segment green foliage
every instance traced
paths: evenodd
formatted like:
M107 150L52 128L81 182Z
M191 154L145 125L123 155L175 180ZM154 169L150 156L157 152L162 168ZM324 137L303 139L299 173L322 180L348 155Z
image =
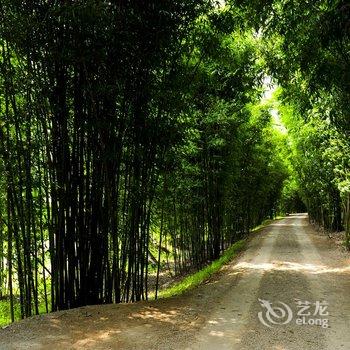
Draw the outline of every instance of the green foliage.
M136 301L148 299L150 274L157 273L157 289L160 269L166 264L176 274L195 268L199 269L218 258L223 251L276 211L285 181L290 177L290 167L285 160L286 138L273 124L271 116L273 106L261 102L265 69L261 53L266 42L244 22L244 6L215 7L212 1L195 1L179 0L118 3L101 1L49 2L33 1L23 6L23 2L6 0L1 3L0 43L0 170L4 175L0 181L0 289L9 301L19 297L21 318L42 312L43 308L52 311L89 304ZM336 173L342 188L346 188L347 175L338 167ZM283 56L283 39L273 48ZM13 308L14 318L18 317L16 300ZM332 145L342 151L343 142ZM219 267L214 264L204 275Z
M342 228L341 219L341 198L347 200L348 191L347 185L349 170L349 162L347 141L344 137L330 121L322 118L322 109L315 106L310 112L306 122L292 107L282 107L281 111L283 119L288 127L290 136L292 141L292 153L293 167L296 175L296 179L292 185L292 194L297 181L300 194L308 208L310 216L321 225L332 230L339 230ZM285 190L291 190L290 187Z
M261 48L269 73L282 88L278 98L281 104L279 108L290 134L292 156L290 157L294 178L286 183L283 202L290 198L301 196L313 221L328 229L340 230L345 227L348 242L350 231L349 152L350 146L349 139L350 125L349 112L350 61L348 52L350 47L349 24L350 5L345 1L339 0L331 2L316 0L310 1L272 0L267 2L251 1L228 2L234 7L238 6L246 19L245 26L256 28L264 43Z
M10 313L10 304L8 300L0 300L0 327L5 326L11 322ZM15 303L14 311L16 319L20 319L20 305L19 303Z

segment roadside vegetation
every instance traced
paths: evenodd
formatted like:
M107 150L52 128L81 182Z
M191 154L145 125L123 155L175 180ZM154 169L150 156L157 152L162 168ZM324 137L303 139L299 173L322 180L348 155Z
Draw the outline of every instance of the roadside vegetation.
M349 59L347 53L350 8L338 1L331 6L315 0L311 14L308 4L271 0L263 7L256 1L230 1L217 3L207 0L193 2L184 0L120 3L101 1L54 2L5 0L0 3L0 188L0 322L5 323L36 314L93 304L131 302L148 299L150 295L174 294L198 283L216 270L234 254L243 237L267 218L293 211L308 211L312 220L329 229L347 231L346 242L350 246L349 111ZM161 275L165 269L174 277L201 270L170 292L159 291ZM269 90L276 90L271 99L263 96Z

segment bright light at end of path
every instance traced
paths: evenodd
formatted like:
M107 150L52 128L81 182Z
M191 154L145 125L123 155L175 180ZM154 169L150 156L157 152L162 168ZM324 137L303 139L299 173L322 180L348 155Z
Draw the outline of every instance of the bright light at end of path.
M226 5L226 1L224 0L213 0L212 2L215 7L220 8L224 8Z
M271 99L273 94L275 91L277 87L272 81L272 78L269 76L265 76L263 80L263 85L264 93L262 97L262 101Z
M263 80L263 84L264 92L262 98L262 102L266 102L273 98L272 97L277 88L276 84L273 82L271 77L269 76L265 76ZM273 107L270 111L270 112L272 119L273 126L282 133L285 134L287 133L287 130L283 124L280 117L278 110L274 108Z

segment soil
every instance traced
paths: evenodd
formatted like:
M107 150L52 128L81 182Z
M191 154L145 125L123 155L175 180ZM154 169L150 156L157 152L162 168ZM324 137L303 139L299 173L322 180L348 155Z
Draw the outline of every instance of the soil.
M316 349L345 350L350 349L350 261L348 253L326 235L319 235L308 222L307 214L296 214L275 222L252 236L248 244L248 248L204 284L180 296L161 300L129 304L90 306L33 317L13 324L5 329L0 330L0 349L50 349L127 349L230 349L249 350L254 349L283 350ZM303 319L298 314L300 302L310 302L309 307L301 313L312 313ZM272 304L275 314L267 312L259 299ZM323 302L328 303L316 310ZM325 322L323 327L317 320Z

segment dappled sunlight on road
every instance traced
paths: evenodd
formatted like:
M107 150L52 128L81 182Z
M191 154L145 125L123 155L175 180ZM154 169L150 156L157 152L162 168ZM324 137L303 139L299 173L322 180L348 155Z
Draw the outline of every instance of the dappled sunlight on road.
M225 335L224 332L220 331L211 331L208 333L212 336L216 336L223 337Z
M176 323L177 319L177 316L179 316L180 312L178 309L168 310L170 311L165 312L153 307L147 307L143 309L128 316L129 319L133 319L135 318L147 320L148 319L165 322Z
M137 323L140 327L147 328L160 329L163 327L172 327L173 331L181 331L186 330L197 327L201 320L193 310L193 309L185 306L179 307L170 308L166 311L161 308L157 308L153 306L147 306L132 313L127 317L130 322L135 325L137 321Z
M233 324L237 322L237 319L235 318L231 318L217 317L218 318L211 319L207 321L207 324L217 325L220 324L225 324L230 323L228 324Z
M119 330L107 330L109 331L105 331L93 332L93 334L90 334L84 338L79 340L74 343L72 349L93 348L95 347L102 342L108 342L112 336L113 338L122 332Z
M235 269L252 270L259 270L270 271L274 270L279 271L298 271L307 272L313 274L338 273L350 273L350 266L340 268L328 267L324 265L308 264L284 261L276 261L271 263L263 263L255 264L247 262L242 262L235 265Z
M236 344L240 344L242 340L235 332L235 324L237 324L237 319L229 317L216 317L208 320L206 325L203 329L201 339L203 341L202 345L196 344L197 346L192 347L189 349L232 349L232 345Z

